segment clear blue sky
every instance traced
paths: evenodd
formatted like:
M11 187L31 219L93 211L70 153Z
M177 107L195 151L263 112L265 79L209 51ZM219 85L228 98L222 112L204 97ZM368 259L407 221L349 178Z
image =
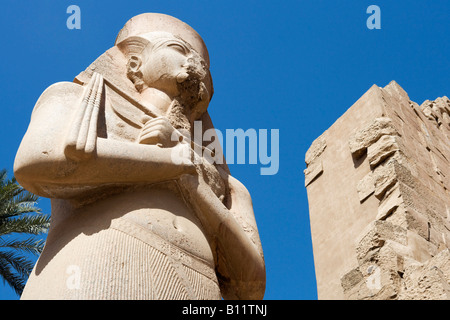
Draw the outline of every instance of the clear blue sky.
M60 81L70 81L106 50L113 46L117 33L128 19L143 12L158 12L172 15L188 23L200 33L209 49L215 94L209 108L215 126L219 129L280 129L280 168L276 175L260 176L260 164L243 164L230 166L233 175L245 184L251 193L266 260L267 274L266 299L317 299L306 191L304 185L304 155L311 142L325 130L374 84L384 86L394 79L408 92L412 100L418 102L450 94L449 78L450 72L450 4L449 0L417 1L357 0L261 1L180 1L52 0L3 0L0 12L0 26L2 31L0 67L2 124L0 130L2 145L0 152L0 167L8 170L11 176L15 154L28 124L32 108L41 93L51 84ZM67 6L75 4L81 8L81 30L70 30L66 28ZM370 30L366 27L367 7L374 4L381 8L381 30ZM16 299L15 293L0 283L0 299ZM50 212L49 201L43 198L39 204L45 212Z

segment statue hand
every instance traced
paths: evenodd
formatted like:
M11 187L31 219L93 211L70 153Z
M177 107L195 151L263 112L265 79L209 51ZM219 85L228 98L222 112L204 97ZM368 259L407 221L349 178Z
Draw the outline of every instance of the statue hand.
M158 118L153 118L147 121L143 127L141 132L138 138L139 143L142 144L160 145L162 147L167 148L176 146L182 139L182 135L172 126L167 118L163 117L156 117Z

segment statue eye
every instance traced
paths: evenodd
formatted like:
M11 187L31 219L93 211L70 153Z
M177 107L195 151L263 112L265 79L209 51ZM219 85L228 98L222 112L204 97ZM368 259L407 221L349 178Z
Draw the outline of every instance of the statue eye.
M185 48L181 45L176 43L173 43L168 45L169 47L173 48L183 54L186 54L186 52Z

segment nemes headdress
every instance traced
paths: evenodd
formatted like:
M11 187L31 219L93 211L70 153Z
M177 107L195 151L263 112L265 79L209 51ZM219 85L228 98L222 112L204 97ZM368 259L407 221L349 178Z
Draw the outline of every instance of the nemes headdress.
M118 45L122 42L130 38L138 36L144 36L145 39L148 33L158 32L169 33L177 37L182 39L186 42L202 57L209 68L210 63L209 56L205 43L198 33L192 28L192 27L178 19L168 15L157 13L145 13L136 16L127 21L123 28L120 31L115 41L115 45Z

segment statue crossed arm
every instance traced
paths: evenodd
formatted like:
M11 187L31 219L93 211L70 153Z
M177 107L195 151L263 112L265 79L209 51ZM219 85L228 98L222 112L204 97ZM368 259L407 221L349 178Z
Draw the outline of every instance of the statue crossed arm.
M194 153L189 140L193 121L205 118L212 91L207 52L201 39L190 27L169 16L154 14L144 14L130 20L118 36L116 46L103 55L74 83L58 83L50 87L42 94L33 111L30 125L17 154L15 165L15 174L19 182L30 191L52 198L52 215L55 219L47 240L47 245L25 289L23 298L45 298L39 291L43 284L51 282L47 298L84 298L216 299L220 297L235 299L262 299L265 288L265 265L250 196L246 188L229 174L226 166L209 163L205 160L195 162L200 156ZM69 290L55 279L55 274L62 274L69 259L83 271L84 281L78 291ZM148 276L150 285L146 290L123 288L124 283L142 283ZM135 249L144 244L146 253L129 260ZM173 153L187 155L183 161L173 162ZM110 263L105 266L92 258L104 256ZM111 279L97 280L98 274L110 274ZM73 254L82 247L93 248L88 252ZM130 270L125 273L117 270L119 265ZM157 265L142 262L148 261L162 261ZM124 246L124 251L118 251L117 246ZM112 246L106 255L105 247Z
M177 177L184 173L195 172L193 164L188 159L179 164L175 164L170 157L172 152L183 153L169 148L162 148L155 145L145 145L97 137L96 130L96 116L89 113L88 106L84 100L89 93L90 88L67 82L54 84L44 92L37 103L33 113L28 131L24 138L15 163L15 172L24 185L32 192L48 197L58 197L60 188L64 188L69 197L75 196L77 188L70 192L70 186L74 184L87 187L113 183L146 183L157 182ZM99 106L92 106L93 112L98 113ZM178 144L178 148L185 147ZM51 103L48 102L51 96Z

